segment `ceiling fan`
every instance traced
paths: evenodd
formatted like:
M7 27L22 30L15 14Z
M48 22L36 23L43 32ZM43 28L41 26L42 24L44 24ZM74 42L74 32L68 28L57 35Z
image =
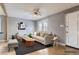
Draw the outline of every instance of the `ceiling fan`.
M39 8L35 8L34 10L33 8L33 14L37 16L40 15L41 17L40 9Z

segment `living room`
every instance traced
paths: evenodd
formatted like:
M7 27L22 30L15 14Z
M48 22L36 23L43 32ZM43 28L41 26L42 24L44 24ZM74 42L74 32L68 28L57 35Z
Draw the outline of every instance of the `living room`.
M68 47L67 48L65 47L66 43L66 27L65 16L66 14L74 12L79 10L79 4L75 3L71 4L69 3L63 4L65 3L59 3L61 4L57 3L53 4L53 3L48 4L40 3L42 4L38 3L34 4L30 3L29 4L25 3L13 3L15 4L3 3L5 4L0 4L1 8L2 12L0 12L1 24L0 41L0 42L4 42L4 40L7 44L8 45L1 43L2 44L5 46L6 46L6 51L9 51L5 53L2 53L5 51L1 51L1 54L12 54L10 53L17 55L24 55L31 54L33 52L37 55L41 54L50 55L49 54L53 55L58 54L56 55L63 54L79 54L78 50ZM68 51L70 50L70 48L72 52L70 53L66 52ZM54 47L54 41L56 45ZM41 51L44 52L43 54L41 52ZM63 50L62 51L62 52L59 51ZM49 52L49 53L46 52L50 51ZM58 51L55 50L57 49ZM56 43L55 41L56 39ZM22 43L23 41L23 45ZM39 50L39 54L38 52ZM11 48L12 47L14 48ZM16 47L18 48L15 48ZM60 48L61 47L63 48ZM74 51L76 52L73 52Z

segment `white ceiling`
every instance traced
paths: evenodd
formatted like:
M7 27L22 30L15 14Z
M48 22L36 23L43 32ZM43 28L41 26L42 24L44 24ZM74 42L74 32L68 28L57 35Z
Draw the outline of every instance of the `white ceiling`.
M38 4L40 3L36 4L38 3L35 4L31 3L33 4L27 3L6 3L5 5L4 3L8 16L13 17L15 17L29 20L38 20L39 19L50 15L53 14L60 12L73 7L79 5L79 4L75 3L55 3L45 4L47 3L43 4ZM39 8L41 13L41 16L34 16L32 12L34 8Z

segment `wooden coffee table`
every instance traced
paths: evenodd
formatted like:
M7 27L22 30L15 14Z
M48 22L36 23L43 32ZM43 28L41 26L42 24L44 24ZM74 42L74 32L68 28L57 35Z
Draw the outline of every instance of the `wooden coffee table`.
M33 47L34 43L35 40L31 38L25 38L25 36L22 40L26 45L27 46L31 47L32 45Z

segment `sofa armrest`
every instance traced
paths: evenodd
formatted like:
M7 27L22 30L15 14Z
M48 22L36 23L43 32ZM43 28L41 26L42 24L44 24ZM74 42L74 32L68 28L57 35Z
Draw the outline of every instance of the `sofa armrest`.
M44 37L45 43L48 44L53 43L53 37L49 36L45 36L47 37Z

